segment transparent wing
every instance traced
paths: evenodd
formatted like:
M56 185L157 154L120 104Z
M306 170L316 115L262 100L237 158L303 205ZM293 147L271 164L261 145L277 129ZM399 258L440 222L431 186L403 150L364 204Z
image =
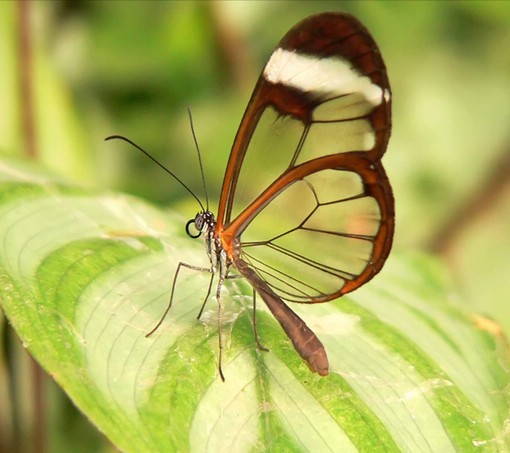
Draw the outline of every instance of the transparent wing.
M303 176L290 184L260 210L240 236L241 258L284 300L295 302L318 302L330 300L354 289L370 279L379 271L390 249L393 229L393 212L390 186L381 166L373 167L369 161L360 156L346 155L338 168L321 170Z
M394 216L391 189L380 161L390 136L390 90L385 67L376 45L366 29L352 16L338 13L326 13L306 19L288 32L271 56L260 77L239 129L227 167L218 212L218 235L222 237L223 246L233 261L243 258L282 299L305 302L317 302L327 300L352 290L371 278L382 266L391 246Z
M217 217L220 224L226 226L245 209L274 181L290 169L302 163L321 156L356 151L363 152L374 161L378 161L386 149L391 127L391 94L383 60L375 43L366 29L352 16L340 13L325 13L306 19L288 32L271 56L259 79L242 121L235 140L225 174Z

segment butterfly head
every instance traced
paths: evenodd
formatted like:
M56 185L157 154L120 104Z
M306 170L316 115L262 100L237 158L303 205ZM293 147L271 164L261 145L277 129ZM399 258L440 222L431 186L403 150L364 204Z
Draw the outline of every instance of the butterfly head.
M186 224L186 231L187 235L193 238L197 238L204 232L214 230L216 225L216 221L214 215L211 211L207 210L206 211L202 211L196 214L195 218L189 220ZM194 229L198 232L194 234L190 229L191 225L194 225Z

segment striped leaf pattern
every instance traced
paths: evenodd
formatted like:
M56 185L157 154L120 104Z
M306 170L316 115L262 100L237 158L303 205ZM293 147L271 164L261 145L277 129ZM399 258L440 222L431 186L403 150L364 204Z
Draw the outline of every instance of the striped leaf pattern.
M379 277L352 295L331 303L295 307L322 340L329 354L330 375L323 378L309 372L275 321L262 306L257 306L259 333L269 352L257 351L253 338L250 287L233 279L224 287L225 315L223 320L225 384L217 375L217 335L215 302L210 301L200 322L196 318L209 277L192 271L181 274L172 310L160 329L150 338L144 337L161 315L167 303L173 274L179 260L200 266L207 263L201 243L185 238L181 219L128 196L113 194L93 195L20 163L4 160L0 164L0 305L25 346L88 416L123 452L277 451L398 452L508 451L508 363L503 340L489 330L483 319L465 315L448 302L449 287L438 264L423 256L393 256Z

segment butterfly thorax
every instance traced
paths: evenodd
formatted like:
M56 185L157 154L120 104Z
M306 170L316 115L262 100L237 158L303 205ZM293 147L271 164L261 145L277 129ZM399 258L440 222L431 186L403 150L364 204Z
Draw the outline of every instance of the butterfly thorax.
M195 227L200 233L203 233L206 250L211 264L211 272L216 273L225 278L232 263L223 247L220 237L215 234L216 226L217 222L214 215L211 211L198 212L194 220Z

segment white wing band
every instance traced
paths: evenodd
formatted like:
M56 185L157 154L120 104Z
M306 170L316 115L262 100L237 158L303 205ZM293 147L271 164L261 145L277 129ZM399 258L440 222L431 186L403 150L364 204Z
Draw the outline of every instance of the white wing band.
M338 57L324 58L316 58L310 55L300 54L294 51L289 51L278 47L271 56L263 71L263 75L267 81L274 84L279 83L309 93L314 93L333 97L358 93L369 103L375 106L382 104L383 97L388 102L390 93L372 82L370 78L359 73L348 61Z

